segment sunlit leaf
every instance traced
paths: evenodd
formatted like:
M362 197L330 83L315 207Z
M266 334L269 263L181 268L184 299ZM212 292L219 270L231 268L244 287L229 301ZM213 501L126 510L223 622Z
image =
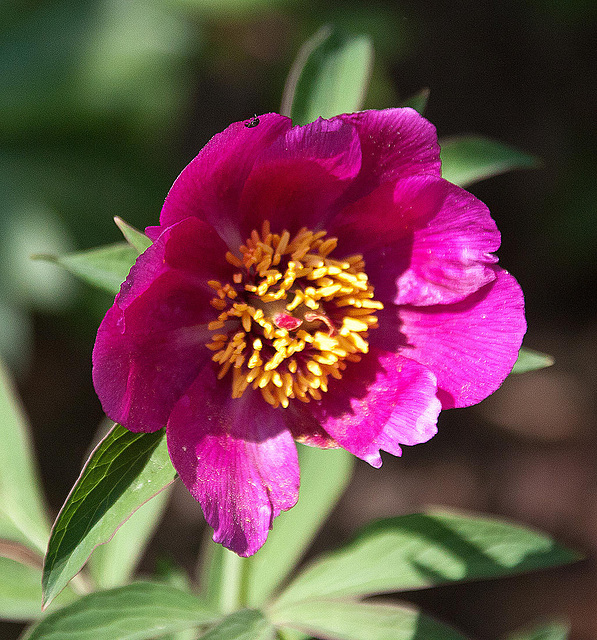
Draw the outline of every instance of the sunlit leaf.
M134 227L130 225L121 218L117 216L113 219L122 233L126 241L140 253L144 252L153 242L143 233Z
M478 136L461 136L440 141L442 166L442 177L455 184L464 187L489 177L517 169L538 167L539 163L536 158L497 141Z
M570 625L561 621L552 621L527 629L518 631L513 634L508 636L506 640L567 640L570 630Z
M47 616L26 635L27 640L127 640L141 640L155 638L162 635L191 627L203 626L214 622L219 618L192 594L168 585L146 582L141 582L110 590L95 592Z
M154 574L156 580L186 591L191 591L192 589L188 574L185 570L168 557L158 557ZM199 635L198 629L193 627L162 636L163 640L195 640ZM211 609L208 603L202 597L202 602ZM155 499L159 499L158 495ZM130 522L129 520L124 526Z
M250 606L257 606L266 601L280 584L290 573L310 544L343 493L350 479L355 458L342 449L326 450L299 445L301 480L299 499L295 507L277 518L265 544L259 552L247 560L249 566L247 582L247 600ZM322 482L322 469L325 469L325 482Z
M518 374L545 368L553 365L555 361L553 357L549 355L524 347L519 350L518 358L512 370L512 374Z
M303 44L291 68L286 84L280 113L291 116L294 124L305 124L313 121L320 117L328 118L338 114L356 111L362 107L368 86L373 63L373 48L371 40L366 36L348 36L344 37L333 31L331 27L325 26Z
M0 362L0 537L20 542L43 554L49 533L49 524L45 513L44 504L40 489L40 483L33 460L27 420L13 384L7 372Z
M310 564L280 596L275 608L283 607L311 598L359 596L421 588L457 581L506 576L532 570L556 566L578 560L580 555L559 545L548 536L510 523L488 518L434 511L423 514L412 514L376 522L365 528L353 542L339 551L328 554Z
M312 637L311 635L286 626L277 626L277 632L280 640L307 640Z
M45 255L41 254L32 256L33 258L52 261L63 267L89 284L104 290L113 295L118 294L121 283L125 280L139 253L132 245L123 242L104 246L99 248L61 256Z
M111 588L123 585L129 582L140 559L166 508L170 492L166 489L144 504L118 529L111 540L95 549L89 560L89 568L91 577L98 588Z
M345 601L334 601L314 599L285 608L282 612L274 613L272 617L273 624L293 627L317 637L321 637L331 640L433 640L466 640L463 636L449 627L426 616L413 608L391 604L375 604Z
M41 581L43 558L35 552L18 543L0 540L0 618L9 620L20 621L33 620L42 617L42 610L41 606L42 598ZM54 606L61 606L77 597L72 590L67 589L53 602Z
M168 455L164 430L152 433L133 433L117 424L112 431L103 439L91 455L64 505L53 527L45 562L43 579L44 603L49 603L79 571L95 547L108 541L121 524L138 508L173 481L175 474Z
M254 610L241 610L228 616L216 627L200 637L203 640L273 640L274 636L274 629L270 622L265 618L261 612Z
M0 618L9 620L22 621L37 619L42 616L41 601L41 568L37 569L31 566L20 563L8 558L0 557Z

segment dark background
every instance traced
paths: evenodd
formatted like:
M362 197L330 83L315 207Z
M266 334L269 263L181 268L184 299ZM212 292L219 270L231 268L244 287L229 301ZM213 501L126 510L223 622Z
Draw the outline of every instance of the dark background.
M543 529L587 554L589 559L569 568L492 582L446 587L413 595L411 599L476 638L492 640L540 617L566 616L572 621L572 640L588 640L597 636L597 584L596 363L597 189L595 47L597 4L590 0L506 0L501 3L418 1L350 3L235 0L159 0L48 2L29 0L0 6L0 352L14 372L33 425L35 446L49 503L56 513L76 478L102 413L91 384L90 356L96 328L111 301L48 265L28 261L31 253L87 248L120 239L111 217L118 215L140 228L156 222L165 194L179 171L214 133L236 120L278 109L285 76L300 43L328 21L351 33L369 33L376 47L376 65L366 107L394 106L425 86L432 90L426 114L443 136L472 132L499 139L541 158L540 169L499 176L470 189L488 204L504 236L499 260L518 278L526 294L529 329L525 345L554 354L555 367L510 378L496 394L476 408L442 413L439 434L428 444L406 450L401 460L386 456L381 471L358 462L355 479L315 547L333 547L370 518L409 512L429 503L504 515ZM201 511L184 491L176 491L167 523L156 536L143 566L148 572L159 555L168 554L192 568L201 539ZM15 637L19 625L0 627L0 637Z

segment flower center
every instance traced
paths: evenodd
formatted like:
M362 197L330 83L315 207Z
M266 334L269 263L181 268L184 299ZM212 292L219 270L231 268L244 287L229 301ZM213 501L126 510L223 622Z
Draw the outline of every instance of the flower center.
M240 257L228 251L226 260L239 270L233 276L231 283L208 282L217 294L210 303L221 314L207 326L215 333L207 347L215 352L212 358L220 367L217 378L222 379L232 370L232 398L240 398L249 385L259 390L266 401L275 407L287 407L291 398L306 402L312 399L319 400L327 389L329 376L340 379L348 362L358 362L363 354L368 352L368 330L377 326L376 312L384 306L373 298L374 292L365 272L362 255L355 255L338 260L329 257L337 245L337 238L326 238L326 231L313 232L303 227L293 238L286 229L280 235L271 233L269 222L265 220L260 234L256 229L239 249Z

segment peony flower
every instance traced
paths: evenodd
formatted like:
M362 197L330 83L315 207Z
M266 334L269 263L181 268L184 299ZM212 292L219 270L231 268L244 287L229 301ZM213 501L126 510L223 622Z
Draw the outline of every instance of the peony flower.
M177 178L166 199L158 226L146 229L153 243L136 262L99 329L93 355L94 384L107 416L135 432L151 432L166 426L169 451L174 466L214 529L214 540L246 557L262 546L275 517L295 504L300 486L295 441L318 447L341 447L378 468L381 464L380 450L400 456L402 446L425 442L434 435L440 408L465 407L481 401L500 385L514 364L525 329L522 292L513 277L496 265L500 235L485 205L468 192L442 179L435 127L410 108L348 114L293 128L288 118L272 113L234 124L213 138Z

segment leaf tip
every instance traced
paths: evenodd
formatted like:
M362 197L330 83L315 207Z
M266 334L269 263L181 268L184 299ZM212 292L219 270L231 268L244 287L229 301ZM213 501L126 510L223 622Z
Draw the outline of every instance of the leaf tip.
M39 253L35 253L28 256L32 260L37 260L50 262L54 263L58 263L59 259L57 255L51 254Z

